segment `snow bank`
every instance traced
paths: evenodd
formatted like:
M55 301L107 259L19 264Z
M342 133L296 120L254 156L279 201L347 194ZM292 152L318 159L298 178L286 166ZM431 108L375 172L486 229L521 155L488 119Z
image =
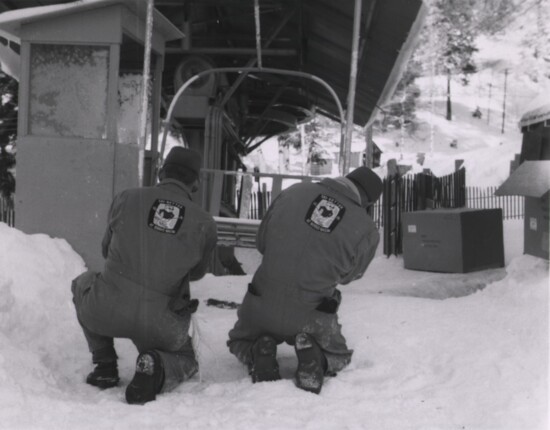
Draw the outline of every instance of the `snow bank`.
M352 364L337 377L328 379L319 397L295 388L291 379L297 362L292 349L284 344L278 350L283 381L252 385L246 371L228 351L224 341L236 318L235 311L210 307L205 304L208 297L239 302L252 275L221 277L208 276L192 284L193 295L202 301L196 316L199 330L201 374L145 406L129 406L124 401L124 388L132 377L136 351L128 340L116 340L122 385L102 392L84 383L85 375L92 369L90 357L75 316L70 293L70 281L84 269L84 264L65 241L41 235L27 235L0 223L0 428L13 429L121 429L206 428L241 429L415 429L542 430L547 428L548 326L548 262L537 258L508 253L506 269L457 276L403 270L402 258L377 257L365 277L343 288L344 301L340 313L345 335L355 352ZM462 297L427 299L438 285L446 292L462 290ZM479 282L485 289L464 290L463 285ZM258 257L250 254L244 265L253 269ZM505 233L522 231L514 224L513 229L507 221Z

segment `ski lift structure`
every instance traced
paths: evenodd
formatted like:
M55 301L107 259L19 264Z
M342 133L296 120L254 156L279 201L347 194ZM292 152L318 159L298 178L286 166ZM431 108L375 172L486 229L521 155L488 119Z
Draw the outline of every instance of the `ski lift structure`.
M427 10L422 0L345 0L336 4L331 0L22 0L18 1L0 0L0 29L22 47L19 62L10 51L9 66L20 79L20 103L27 103L31 84L47 81L47 76L38 74L29 59L42 48L32 51L32 45L52 45L62 35L65 45L78 46L91 34L105 38L110 33L114 38L93 42L108 47L108 81L105 97L111 109L103 115L109 125L101 136L77 136L79 140L58 158L49 148L61 149L67 137L44 136L43 130L35 128L28 133L34 117L22 104L18 148L18 186L16 198L16 227L30 233L40 232L67 239L84 258L89 267L96 268L100 259L97 242L106 223L107 207L115 193L125 186L154 185L159 165L164 157L169 133L179 133L187 146L202 153L207 177L200 196L203 206L215 216L232 217L241 214L223 210L221 203L208 204L217 199L233 200L238 183L235 179L244 169L241 158L272 137L295 129L320 113L341 123L339 169L341 175L348 171L352 125L366 126L373 121L378 110L393 93L412 51ZM125 128L134 135L121 141L120 111L116 107L122 76L115 70L120 61L140 75L141 93L132 117L125 120L135 126ZM109 140L117 161L110 163L112 173L96 167L101 153L85 149L95 141ZM62 195L34 191L25 196L24 188L40 190L39 182L60 190L66 184ZM120 12L108 21L89 20L90 14L101 15L114 8ZM57 109L59 123L70 124L71 109ZM52 167L36 176L38 159L51 161ZM132 26L132 31L104 32L106 21L125 30ZM32 138L47 140L47 145L29 145L26 133ZM63 171L62 159L72 167L62 180L57 172ZM89 74L86 79L91 86L100 76ZM280 191L281 177L273 179L273 186ZM232 179L221 183L218 178L228 174ZM38 27L48 30L41 41ZM111 177L110 186L98 177ZM32 155L35 167L25 165ZM78 162L67 161L69 151ZM103 184L90 191L90 184Z

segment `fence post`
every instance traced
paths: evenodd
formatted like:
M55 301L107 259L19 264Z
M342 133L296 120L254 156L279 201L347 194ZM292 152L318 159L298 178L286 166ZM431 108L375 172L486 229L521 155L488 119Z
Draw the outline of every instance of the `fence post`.
M12 227L15 225L15 219L14 200L11 198L5 198L0 195L0 222L3 222Z
M282 177L280 176L275 176L273 179L271 194L272 199L275 199L280 193L282 189Z
M240 218L248 218L248 212L251 205L253 181L252 175L248 174L243 174L241 181L241 187L239 203L239 209L238 213Z
M269 205L269 196L267 190L267 186L264 182L262 185L262 214L261 218L263 218L263 217L266 212Z
M398 243L399 236L398 227L400 207L400 200L399 196L400 192L400 183L398 174L394 174L384 179L384 191L383 195L384 207L383 217L384 221L384 242L383 251L385 255L389 257L392 254L397 255L399 247L397 241Z
M222 186L224 177L222 171L215 171L209 198L208 209L209 213L215 216L218 216L220 211L222 194Z

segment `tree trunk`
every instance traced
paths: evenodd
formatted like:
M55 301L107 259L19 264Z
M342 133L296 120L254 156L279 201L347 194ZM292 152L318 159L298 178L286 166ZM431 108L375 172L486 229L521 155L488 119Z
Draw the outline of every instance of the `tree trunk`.
M450 121L452 118L451 96L451 74L452 73L448 72L447 77L447 94L446 115L446 119Z

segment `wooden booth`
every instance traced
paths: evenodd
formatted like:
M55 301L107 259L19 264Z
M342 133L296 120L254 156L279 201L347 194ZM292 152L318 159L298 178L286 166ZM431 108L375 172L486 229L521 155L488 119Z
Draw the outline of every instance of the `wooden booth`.
M139 132L141 101L142 74L144 69L147 11L145 2L125 0L99 0L34 8L2 14L0 28L21 39L20 94L17 152L16 228L28 233L42 233L66 239L83 258L89 269L100 270L103 263L100 249L110 203L115 193L127 187L141 185L144 179L143 164L145 146ZM183 37L182 33L159 13L154 11L151 44L151 76L149 114L152 137L158 135L160 89L165 41Z

